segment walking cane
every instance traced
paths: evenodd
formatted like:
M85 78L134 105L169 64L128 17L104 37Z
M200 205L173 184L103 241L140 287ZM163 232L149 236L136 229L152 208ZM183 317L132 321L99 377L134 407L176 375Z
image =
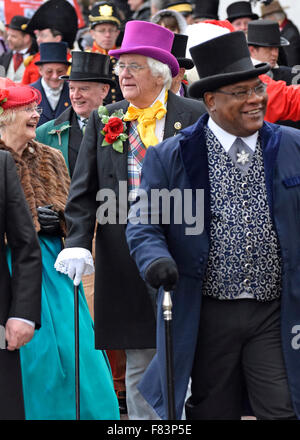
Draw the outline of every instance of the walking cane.
M76 411L76 420L80 420L80 388L79 359L79 292L78 294L79 287L74 284L74 316L75 338L75 389Z
M174 382L173 359L173 355L172 332L172 305L171 296L169 291L165 291L164 294L162 306L163 310L163 314L165 323L165 337L166 359L167 384L168 404L168 420L176 420L175 404L174 391Z

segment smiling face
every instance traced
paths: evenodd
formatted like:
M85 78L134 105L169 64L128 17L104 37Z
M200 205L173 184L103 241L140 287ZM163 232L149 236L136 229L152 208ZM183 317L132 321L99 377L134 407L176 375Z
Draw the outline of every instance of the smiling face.
M80 116L84 118L88 118L91 112L98 107L103 104L103 101L107 94L109 90L109 85L103 83L83 81L69 81L69 93L72 106L75 112Z
M120 56L119 63L127 66L130 65L135 65L140 66L140 70L134 71L134 72L126 67L125 69L120 72L119 77L120 88L125 99L137 107L141 108L145 108L151 105L159 94L162 89L164 82L163 78L160 76L155 76L152 74L146 57L142 55L130 54L124 54Z
M254 92L243 100L239 100L233 96L215 92L206 92L204 98L210 115L217 124L226 131L238 137L246 137L253 134L262 127L268 99L266 92L260 96L256 95ZM252 79L240 82L220 88L223 92L235 92L246 91L261 84L261 82L259 78Z
M36 128L40 117L39 113L35 110L37 107L37 103L35 102L33 103L13 110L13 113L10 118L7 119L7 121L2 129L1 137L7 145L14 149L14 146L21 144L26 146L27 142L35 138L36 134Z
M39 69L40 75L41 75L49 87L55 89L59 88L61 86L60 85L65 81L58 78L61 76L66 75L69 67L68 65L61 63L47 63L39 65Z

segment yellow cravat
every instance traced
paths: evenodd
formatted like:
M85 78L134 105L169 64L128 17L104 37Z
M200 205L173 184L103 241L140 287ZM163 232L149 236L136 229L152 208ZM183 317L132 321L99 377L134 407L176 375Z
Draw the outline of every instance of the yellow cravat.
M140 109L135 107L129 106L127 111L124 117L124 121L128 121L137 120L138 122L137 128L140 136L141 140L147 149L151 145L155 145L159 142L155 134L156 119L161 120L167 112L164 106L158 99L153 106L145 109Z

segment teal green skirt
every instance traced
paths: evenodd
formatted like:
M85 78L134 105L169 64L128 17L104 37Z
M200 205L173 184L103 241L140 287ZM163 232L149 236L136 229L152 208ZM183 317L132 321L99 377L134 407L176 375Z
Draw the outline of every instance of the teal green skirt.
M20 349L26 420L69 420L76 419L75 388L75 358L74 327L74 289L73 284L69 277L56 271L54 266L57 256L61 249L60 238L40 236L40 242L43 266L42 289L41 328L35 332L33 339L25 346ZM93 323L85 297L83 289L81 284L79 291L79 330L80 352L80 404L81 420L116 420L120 419L118 403L115 393L109 363L105 352L94 348L94 332Z

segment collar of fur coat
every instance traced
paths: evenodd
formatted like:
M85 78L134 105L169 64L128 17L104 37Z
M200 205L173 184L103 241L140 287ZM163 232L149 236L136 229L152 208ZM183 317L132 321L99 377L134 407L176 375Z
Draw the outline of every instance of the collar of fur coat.
M30 141L21 156L20 156L0 140L0 149L9 151L14 159L26 199L28 203L37 233L40 229L37 212L37 207L53 204L53 209L60 214L61 220L61 230L65 236L66 230L64 215L64 210L69 190L70 180L67 168L62 153L58 150L35 141Z

